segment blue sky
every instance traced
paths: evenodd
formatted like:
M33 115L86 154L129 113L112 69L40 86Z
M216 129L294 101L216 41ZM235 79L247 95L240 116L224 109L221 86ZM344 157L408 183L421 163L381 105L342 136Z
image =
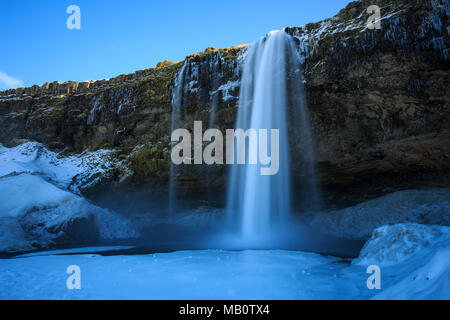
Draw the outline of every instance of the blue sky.
M0 62L0 90L9 87L28 86L56 80L65 81L69 80L80 81L110 78L126 73L155 66L157 62L165 60L178 61L183 60L186 55L201 51L210 46L221 48L254 41L271 30L281 29L287 26L297 26L331 17L351 1L347 0L207 0L131 0L127 1L109 0L1 0L0 5L0 33L1 37ZM81 30L69 30L66 26L66 21L69 16L66 12L68 5L78 5L81 9Z

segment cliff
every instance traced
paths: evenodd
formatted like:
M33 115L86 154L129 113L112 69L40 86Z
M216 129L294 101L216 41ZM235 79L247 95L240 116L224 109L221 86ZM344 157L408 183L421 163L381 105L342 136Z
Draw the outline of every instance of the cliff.
M446 0L418 1L414 0L380 1L363 0L350 3L333 18L301 27L289 27L285 30L297 40L304 63L305 88L316 140L319 172L327 205L346 206L393 191L408 188L450 186L450 144L449 31L450 6ZM210 122L212 109L216 111L214 125L223 130L234 127L239 94L240 69L246 45L225 49L208 48L204 52L186 57L186 61L177 63L163 62L157 67L108 80L80 83L74 82L54 83L0 92L0 143L10 147L30 140L40 142L63 156L102 149L113 150L118 163L100 177L80 185L81 192L95 203L129 211L138 211L143 207L154 206L153 199L162 200L166 197L170 166L171 103L175 79L184 62L187 68L183 77L182 100L183 112L181 117L182 127L192 128L194 119ZM180 195L195 201L222 201L226 188L226 167L191 166L181 168L177 177L181 190ZM365 10L374 3L381 7L381 30L369 30L366 25L369 15ZM294 166L294 183L300 179Z

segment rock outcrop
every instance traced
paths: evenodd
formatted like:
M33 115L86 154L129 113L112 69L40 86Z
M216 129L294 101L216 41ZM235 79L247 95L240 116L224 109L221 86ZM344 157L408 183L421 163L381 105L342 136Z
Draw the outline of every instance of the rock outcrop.
M448 121L450 117L449 38L449 17L450 7L448 1L357 1L350 4L334 18L299 28L287 28L289 33L301 40L305 61L306 90L317 142L320 170L324 184L340 190L339 197L360 193L371 197L373 193L393 191L398 188L440 184L448 185L450 138ZM376 3L381 9L381 30L368 30L366 8Z
M357 203L393 191L414 187L450 186L450 93L449 60L450 4L444 0L422 0L370 1L362 0L351 3L333 18L301 27L290 27L285 30L296 39L303 59L306 93L316 140L319 172L327 204L339 207ZM184 64L181 124L191 130L195 119L211 124L211 114L214 109L214 126L223 130L234 127L239 93L240 66L247 47L242 45L226 49L207 48L204 52L188 56L184 62L173 63L166 61L154 68L107 80L88 82L47 83L43 85L0 92L0 143L10 147L29 140L41 142L51 149L65 154L80 153L85 150L114 149L118 160L123 164L111 170L104 178L80 188L84 195L100 204L122 209L139 211L154 205L153 199L163 200L166 195L169 178L172 99L174 80ZM221 200L217 195L225 195L227 167L192 166L180 169L177 178L182 191L179 196L197 200ZM369 30L367 8L374 3L381 8L381 30ZM294 182L302 178L294 173Z

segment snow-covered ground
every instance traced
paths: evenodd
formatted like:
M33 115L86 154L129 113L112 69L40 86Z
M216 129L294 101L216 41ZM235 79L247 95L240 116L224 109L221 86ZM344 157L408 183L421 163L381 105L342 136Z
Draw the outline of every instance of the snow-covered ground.
M430 226L415 224L401 224L392 226L384 226L374 231L372 237L363 249L359 258L352 263L360 266L379 265L385 273L385 282L384 289L375 296L376 299L399 299L403 300L422 299L450 299L450 227Z
M376 231L361 253L361 257L352 262L311 253L288 251L185 251L162 254L105 257L95 254L34 256L0 261L0 299L226 299L410 299L450 299L450 228L406 224L382 228ZM369 290L367 286L367 268L372 264L381 268L381 290ZM65 283L70 275L65 272L72 265L79 266L81 271L81 290L68 290Z

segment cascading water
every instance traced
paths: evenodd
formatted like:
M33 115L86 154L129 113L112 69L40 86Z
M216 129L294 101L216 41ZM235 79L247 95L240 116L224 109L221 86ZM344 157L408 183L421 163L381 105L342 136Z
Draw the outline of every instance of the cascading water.
M172 111L171 132L172 132L180 127L180 120L181 110L183 103L183 98L185 78L187 62L186 60L176 77L174 83L174 89L172 95ZM171 162L170 170L169 193L169 197L168 210L169 214L173 214L176 210L176 191L177 189L176 182L178 170L177 166Z
M212 88L216 91L210 92L211 100L211 109L209 121L208 128L214 128L216 120L216 114L218 106L219 100L219 95L218 84L223 76L220 71L220 59L222 59L219 52L219 55L214 56L214 60L210 63L210 72L214 75L212 78Z
M296 161L304 161L305 179L312 197L316 197L317 186L315 179L314 158L309 118L304 99L300 60L293 38L283 31L272 32L249 47L245 59L241 87L238 116L236 128L245 130L274 129L279 129L279 173L272 176L263 176L260 172L261 165L235 165L231 168L227 210L233 226L239 230L244 239L252 241L257 241L268 234L273 223L286 221L291 213L291 170L290 166L291 154L290 141L296 128L289 128L288 118L298 113L300 118L296 126L300 126L299 134L300 144L309 144L302 147L302 154L293 154Z

